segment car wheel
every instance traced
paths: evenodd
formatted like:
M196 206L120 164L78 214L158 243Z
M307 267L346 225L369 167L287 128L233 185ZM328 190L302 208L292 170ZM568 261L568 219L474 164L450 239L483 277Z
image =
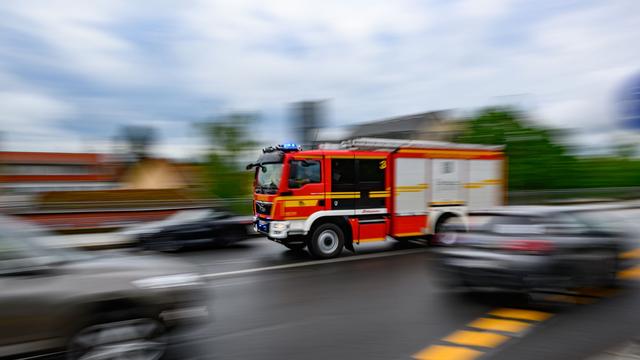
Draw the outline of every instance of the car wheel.
M455 216L446 216L445 214L445 218L439 219L435 227L435 231L429 245L453 245L456 241L458 236L456 232L447 231L446 226L456 218Z
M283 246L284 246L291 250L295 251L299 251L303 250L306 246L306 244L304 243L284 243Z
M121 321L92 324L78 331L70 340L66 359L73 360L114 360L118 359L145 360L159 360L165 355L167 348L167 342L165 334L165 328L160 321L150 318L141 318Z
M344 233L340 227L331 223L326 223L317 227L313 233L309 243L309 250L312 255L317 258L331 258L336 257L341 253L344 246Z

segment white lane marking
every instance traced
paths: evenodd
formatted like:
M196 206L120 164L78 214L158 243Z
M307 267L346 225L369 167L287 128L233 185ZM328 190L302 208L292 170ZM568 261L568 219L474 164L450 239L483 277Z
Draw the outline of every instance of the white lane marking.
M427 251L427 249L409 249L407 250L403 250L363 255L356 255L348 257L323 260L316 260L304 262L256 268L216 273L204 274L203 277L208 278L206 279L227 276L252 273L301 267L328 264L353 261L404 255L413 254Z

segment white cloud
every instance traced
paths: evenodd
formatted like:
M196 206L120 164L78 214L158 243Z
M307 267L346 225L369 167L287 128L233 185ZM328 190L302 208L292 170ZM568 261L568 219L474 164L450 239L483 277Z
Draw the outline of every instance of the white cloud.
M438 2L405 0L393 1L245 1L194 1L133 4L116 0L84 2L24 2L3 4L2 27L26 33L42 41L51 53L50 59L23 55L33 64L58 69L81 76L109 90L131 88L140 93L160 89L171 89L184 96L222 101L222 108L212 108L212 112L228 109L265 111L286 118L286 104L296 100L327 99L334 123L342 125L396 115L447 108L472 108L505 101L505 95L524 94L534 111L533 117L548 125L584 129L599 129L614 122L615 105L613 94L624 79L639 70L637 60L640 56L640 2L629 1L561 4L551 1L537 4L516 0ZM34 90L44 112L22 113L47 128L61 128L60 119L79 110L114 116L114 127L123 121L156 124L163 133L180 134L164 139L161 152L172 153L194 151L186 141L188 122L177 123L168 116L156 115L156 109L134 108L124 100L105 95L89 98L83 94L70 95L62 100L73 111L66 113L37 96L51 97L47 87ZM162 59L156 59L142 44L122 35L131 30L144 39L145 33L135 27L120 29L124 19L133 24L149 19L165 21L171 30L163 43ZM282 124L259 136L286 139ZM22 92L9 87L7 91Z
M123 1L63 1L31 1L4 3L0 11L3 15L4 27L27 34L44 43L50 53L49 57L31 60L47 67L58 68L81 76L90 81L104 82L109 85L140 85L151 78L144 65L140 63L134 45L109 30L110 26L127 17L127 11L133 10Z

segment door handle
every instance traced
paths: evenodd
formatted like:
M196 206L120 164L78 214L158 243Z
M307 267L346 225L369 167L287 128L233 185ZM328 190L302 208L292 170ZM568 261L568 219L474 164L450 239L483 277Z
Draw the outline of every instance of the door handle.
M319 206L325 206L325 200L323 199L321 200L319 200L318 203Z

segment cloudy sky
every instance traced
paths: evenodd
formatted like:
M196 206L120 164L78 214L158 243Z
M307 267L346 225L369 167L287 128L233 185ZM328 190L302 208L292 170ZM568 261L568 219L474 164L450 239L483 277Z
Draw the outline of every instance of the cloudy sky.
M160 136L157 152L179 158L196 154L202 144L192 123L230 111L259 111L263 122L256 130L256 138L283 142L291 135L285 131L288 105L295 100L328 99L330 125L336 126L429 110L448 109L470 110L490 104L515 103L527 109L536 120L548 125L578 129L582 144L605 142L615 129L615 94L630 77L640 74L640 1L541 0L537 1L495 0L421 1L397 0L335 1L241 1L4 1L0 3L0 114L1 148L18 150L103 151L122 124L151 125L157 128Z

